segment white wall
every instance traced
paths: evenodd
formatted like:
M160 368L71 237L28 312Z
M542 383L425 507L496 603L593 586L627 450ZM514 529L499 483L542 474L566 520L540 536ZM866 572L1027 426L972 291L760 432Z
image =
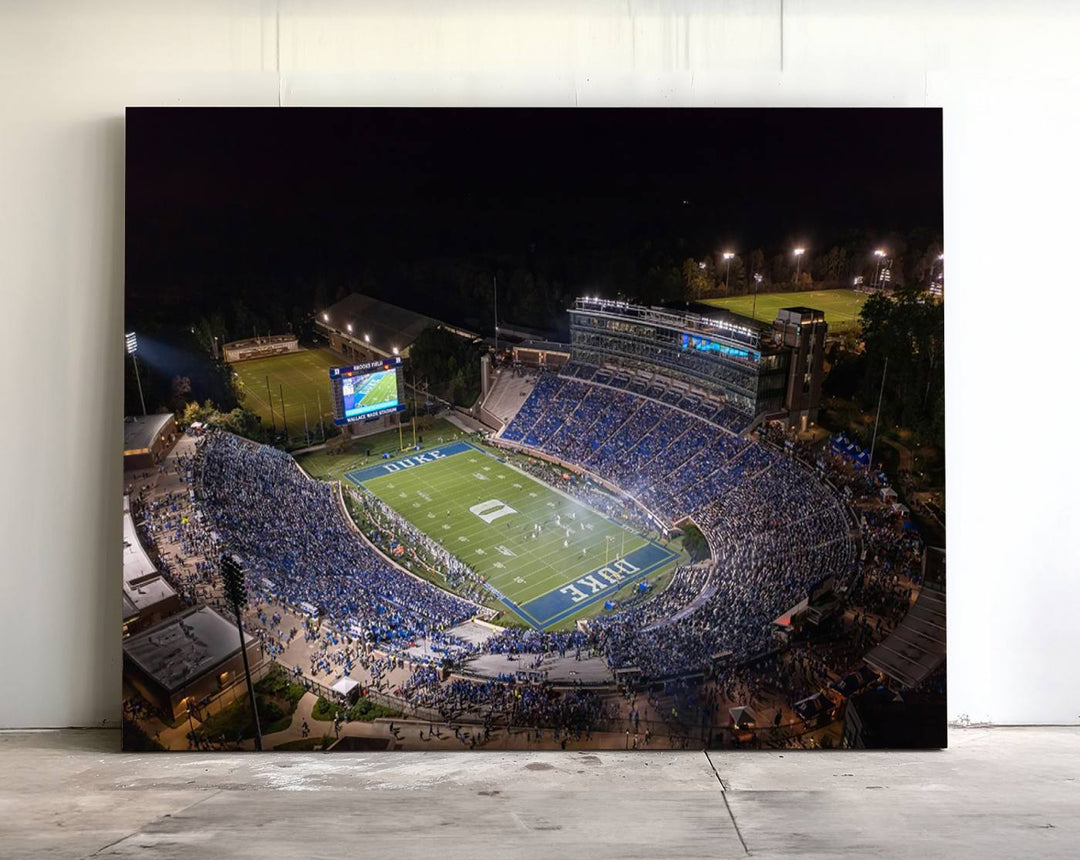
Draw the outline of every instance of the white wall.
M126 105L472 104L476 105L944 105L949 292L947 319L950 715L1005 722L1076 722L1080 713L1075 620L1080 601L1080 559L1071 535L1080 533L1080 470L1073 450L1078 332L1068 305L1076 267L1080 78L1072 62L1080 29L1073 3L868 2L785 0L744 0L725 2L383 2L33 2L0 2L0 287L2 291L0 476L0 727L116 724L120 697L119 596L123 250L123 110Z

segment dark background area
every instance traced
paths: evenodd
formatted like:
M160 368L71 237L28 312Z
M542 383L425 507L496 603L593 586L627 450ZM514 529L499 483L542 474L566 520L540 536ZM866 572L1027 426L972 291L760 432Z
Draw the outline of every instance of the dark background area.
M808 249L801 267L819 284L848 285L852 275L873 271L872 248L888 243L896 282L924 278L928 256L940 250L942 222L941 112L937 109L619 109L218 109L132 108L127 113L126 328L137 330L146 349L164 348L148 380L155 404L165 398L173 375L190 376L194 396L229 397L214 370L201 364L211 332L225 339L292 330L306 337L312 313L355 290L488 334L492 331L492 277L498 276L501 320L565 335L565 308L576 294L601 294L654 302L694 297L695 260L708 260L714 286L722 249L739 253L730 292L746 291L750 271L763 270L766 290L793 280L795 245Z

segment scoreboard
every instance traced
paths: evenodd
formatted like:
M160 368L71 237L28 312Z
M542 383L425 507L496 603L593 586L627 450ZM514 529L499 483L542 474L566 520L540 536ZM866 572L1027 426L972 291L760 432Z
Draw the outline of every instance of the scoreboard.
M340 426L372 419L404 410L406 406L401 356L356 365L329 368L329 373L335 424Z

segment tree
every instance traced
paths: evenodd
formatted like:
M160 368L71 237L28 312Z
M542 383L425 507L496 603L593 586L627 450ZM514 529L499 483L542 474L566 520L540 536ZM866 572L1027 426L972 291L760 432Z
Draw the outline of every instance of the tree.
M750 277L747 283L752 283L754 273L764 275L766 274L766 260L764 251L759 248L752 250L749 259L749 273Z
M463 406L471 406L480 393L480 353L478 348L452 332L440 326L431 326L420 333L409 349L411 370L414 376L425 380L432 391L442 398Z
M770 261L769 274L769 281L774 284L781 284L788 283L791 275L786 256L781 253L773 256Z
M922 301L920 288L901 287L892 299L880 294L869 297L861 311L860 320L865 347L858 396L865 409L875 402L885 360L889 360L888 380L884 389L882 415L884 423L892 422L910 428L939 446L944 446L944 305Z
M685 290L684 294L687 299L696 300L708 297L718 291L709 268L708 262L701 262L688 257L682 264L682 273Z
M186 376L174 376L171 383L171 387L170 408L174 413L179 414L184 410L186 402L186 396L191 393L192 387L190 378Z

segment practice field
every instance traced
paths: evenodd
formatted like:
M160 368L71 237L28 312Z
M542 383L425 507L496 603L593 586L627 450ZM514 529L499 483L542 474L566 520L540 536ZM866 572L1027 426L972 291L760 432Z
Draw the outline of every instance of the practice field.
M728 310L736 314L768 323L772 322L781 308L800 306L823 310L831 331L846 331L856 326L859 314L867 296L852 289L829 290L758 294L755 313L753 295L701 300L703 304Z
M284 396L284 417L290 439L304 438L306 407L307 423L312 433L317 435L320 407L324 421L332 424L333 416L328 369L333 366L343 366L349 362L327 349L308 349L295 353L237 362L231 366L239 377L245 393L243 406L261 417L264 426L276 426L280 433L282 429L282 392ZM267 399L267 378L269 378L271 401Z
M469 442L459 441L406 457L385 461L346 474L345 479L379 497L429 536L437 540L485 578L490 591L506 606L531 626L544 630L564 622L636 581L659 574L676 560L679 555L662 544L646 539L522 473Z

